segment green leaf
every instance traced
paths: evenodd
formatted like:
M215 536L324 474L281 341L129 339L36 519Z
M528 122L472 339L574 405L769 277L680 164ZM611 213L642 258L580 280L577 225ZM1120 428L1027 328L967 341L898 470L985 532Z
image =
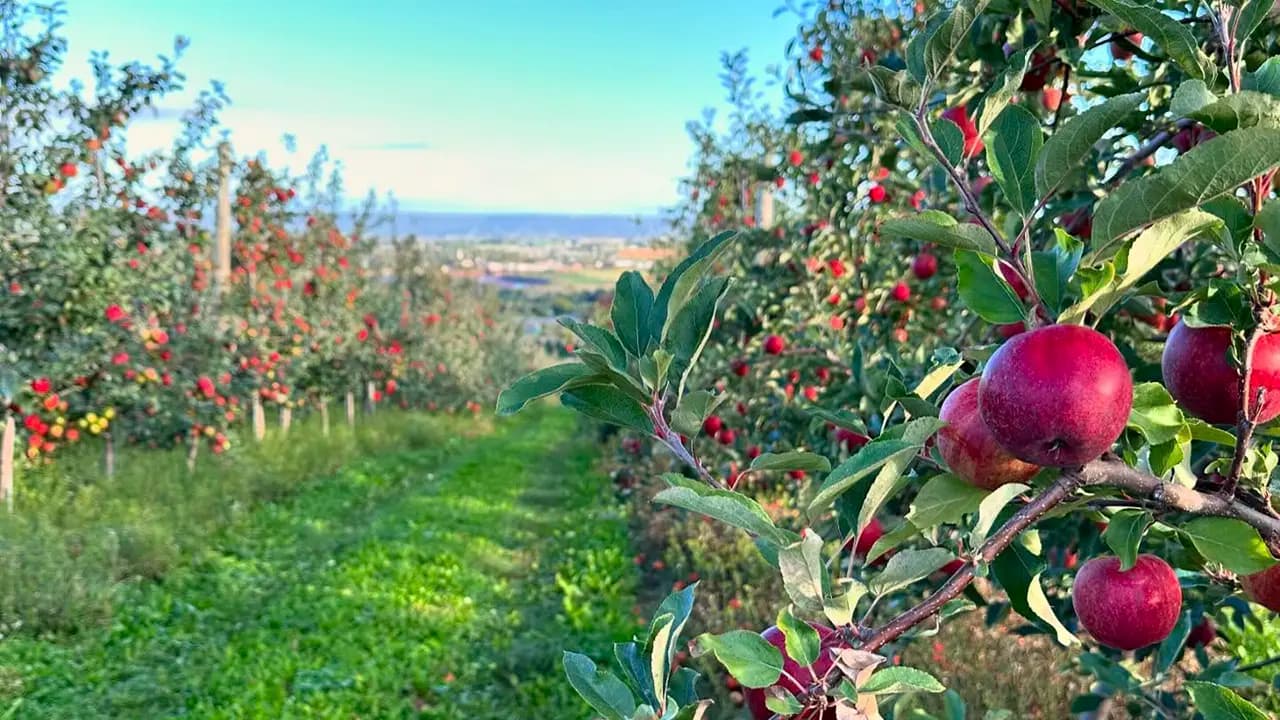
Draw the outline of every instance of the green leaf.
M676 407L672 412L671 425L677 432L691 437L700 432L703 423L727 397L727 395L717 395L707 390L699 390L688 393L681 397Z
M937 145L948 162L953 166L961 165L964 158L964 134L958 125L952 121L944 118L932 123L931 132Z
M654 310L654 294L638 271L626 271L619 276L615 286L615 293L611 311L611 319L621 343L629 353L636 357L645 356L655 336L651 331L652 317Z
M782 453L764 453L758 456L751 462L750 469L764 471L783 471L800 470L808 472L827 472L831 470L830 462L824 457L813 453L801 451L790 451Z
M1242 81L1242 89L1266 93L1275 96L1280 96L1280 58L1270 57L1254 72L1246 74Z
M1230 571L1239 574L1251 574L1265 570L1276 564L1257 530L1240 520L1216 517L1201 517L1192 520L1180 528L1190 539L1195 547L1207 560L1221 564Z
M1273 7L1273 0L1235 0L1231 4L1238 5L1239 9L1235 13L1233 19L1234 29L1233 36L1242 44L1257 30Z
M960 0L950 12L945 14L934 30L930 33L924 46L923 59L923 67L928 77L937 77L950 62L957 48L965 44L970 31L977 19L986 10L989 0Z
M688 667L682 667L673 672L667 696L683 708L699 703L696 687L696 682L701 676L700 672Z
M1186 686L1195 707L1206 720L1267 720L1266 714L1231 690L1222 686L1206 682L1188 681Z
M904 666L894 666L877 671L859 688L857 692L875 695L908 693L912 692L941 693L947 689L935 677L924 671Z
M873 595L882 596L896 591L933 574L955 558L953 553L943 548L930 548L919 550L906 550L892 556L888 561L883 571L868 581L868 589Z
M650 435L654 433L654 426L644 407L629 395L612 385L593 384L565 390L561 397L562 403L567 407L604 422L631 428Z
M958 277L958 292L966 306L988 322L995 324L1013 323L1024 320L1025 311L1015 292L995 271L992 257L958 249L954 254Z
M659 606L651 623L646 643L650 653L650 675L657 697L666 698L667 686L679 638L692 612L696 582L667 596Z
M524 408L531 401L563 390L589 378L595 378L595 373L589 367L577 362L551 366L526 375L512 383L498 395L496 414L504 416L513 414Z
M584 347L574 351L575 355L588 367L595 371L599 377L599 381L583 384L604 384L614 386L642 405L649 404L650 396L646 393L637 380L630 375L619 372L613 368L604 355Z
M1212 78L1216 71L1214 61L1200 49L1199 43L1190 28L1150 5L1129 0L1088 0L1092 4L1117 17L1129 27L1134 28L1153 40L1189 77L1205 80Z
M900 440L885 439L877 438L867 443L855 454L839 465L825 478L821 487L808 508L808 515L813 516L829 507L836 498L858 482L894 459L914 456L921 446Z
M978 509L978 519L970 536L970 546L979 549L986 540L987 536L1004 507L1015 498L1030 489L1027 485L1019 483L1008 483L997 488L989 493L981 502Z
M800 540L779 549L778 556L778 564L785 590L797 607L806 612L815 613L824 609L824 600L829 584L826 568L822 561L823 540L820 535L810 529L806 529L801 535Z
M734 678L746 688L763 688L775 684L781 676L783 665L783 654L759 634L745 630L734 630L717 636L709 633L699 636L695 642L700 651L712 653Z
M689 373L697 362L711 334L718 304L728 289L730 282L728 278L718 278L704 283L677 311L674 317L667 325L663 340L663 347L672 354L671 372L678 383L678 397L683 395L685 382Z
M785 607L777 614L776 625L782 632L784 636L786 655L798 662L801 667L810 667L818 660L820 652L820 638L818 632L808 624L797 619L792 613L789 607Z
M794 715L802 711L804 707L789 690L781 686L772 686L766 690L765 701L767 708L782 717Z
M913 451L911 455L899 454L891 458L880 468L865 495L858 516L857 533L861 534L889 498L894 496L906 481L905 473L928 438L945 424L935 417L922 417L910 421L902 426L902 439L911 444Z
M600 713L607 720L629 720L636 709L635 700L627 686L608 670L598 669L589 657L577 653L565 652L563 656L563 666L571 686L595 711Z
M634 642L614 643L614 656L623 672L623 680L635 695L639 696L641 702L654 706L660 704L655 692L649 664L640 654L640 647Z
M588 346L606 358L610 367L622 374L626 374L628 370L628 359L627 352L618 338L609 330L586 323L580 322L570 317L559 317L558 322L572 332Z
M1237 130L1217 136L1193 148L1169 165L1148 176L1126 182L1098 203L1094 217L1092 241L1095 247L1105 248L1128 232L1205 203L1216 197L1233 192L1243 183L1280 165L1280 129L1256 127Z
M1188 639L1191 628L1190 613L1185 611L1179 617L1172 631L1161 643L1157 650L1154 669L1156 673L1163 673L1173 664Z
M1069 281L1080 256L1056 251L1040 251L1032 253L1032 269L1037 291L1043 301L1053 310L1059 308L1067 290Z
M985 491L950 473L943 473L932 478L921 488L911 504L906 520L919 529L923 530L942 524L958 523L965 515L976 511L983 500L988 495Z
M737 234L729 230L716 235L698 247L693 253L674 268L663 283L654 302L650 326L650 335L660 341L666 338L669 328L670 319L675 317L683 306L698 290L715 261L727 248L729 243Z
M1134 399L1128 424L1138 429L1150 445L1157 445L1169 442L1178 438L1186 424L1183 414L1167 391L1161 384L1154 382L1138 383L1134 388Z
M679 475L668 473L661 477L672 486L659 492L654 498L654 502L683 508L721 521L781 546L789 545L799 539L794 533L777 528L766 512L753 500L740 493L714 489Z
M1211 91L1203 80L1195 79L1189 79L1181 83L1175 92L1170 104L1170 110L1175 116L1185 118L1207 106L1212 104L1218 100L1217 96Z
M1045 197L1057 191L1064 182L1090 154L1095 144L1109 131L1115 127L1128 115L1137 109L1146 99L1146 93L1134 93L1115 97L1097 105L1069 120L1046 141L1036 166L1036 185L1039 196Z
M1110 278L1100 277L1101 284L1091 291L1086 290L1086 296L1060 314L1059 321L1065 323L1079 322L1088 311L1101 315L1114 305L1154 267L1182 244L1206 234L1217 235L1225 231L1221 218L1201 210L1191 209L1162 219L1141 233L1116 259L1122 268ZM1099 243L1096 228L1093 237L1098 247L1091 255L1091 264L1108 256L1120 247L1118 243ZM1082 288L1084 276L1093 271L1081 268Z
M1037 45L1031 45L1010 56L1003 71L992 87L983 98L979 107L975 114L977 119L976 124L979 137L984 137L995 121L1009 104L1010 100L1018 93L1025 74L1030 64L1030 60ZM993 249L990 253L995 254Z
M1187 117L1197 120L1218 133L1224 133L1241 128L1255 127L1280 128L1280 98L1268 94L1248 91L1242 91L1215 101L1187 114Z
M1192 439L1205 442L1210 442L1234 448L1236 441L1235 436L1229 432L1213 426L1196 418L1186 418L1187 425L1190 430Z
M1044 142L1039 122L1028 110L1016 105L1011 105L1004 110L991 127L992 134L986 144L988 164L995 179L1003 191L1007 200L1024 219L1035 208L1037 199L1034 175L1035 164Z
M1053 629L1060 644L1067 646L1080 642L1062 624L1049 604L1040 582L1041 573L1045 567L1044 563L1020 543L1014 542L991 563L993 574L1006 592L1013 609L1026 619L1044 623Z
M960 223L948 214L935 210L926 210L912 215L893 218L882 223L879 229L882 235L890 238L912 240L960 249L977 251L990 255L998 254L998 250L992 237L984 228L970 223Z
M921 86L909 74L906 70L895 71L882 65L876 65L859 72L855 79L865 78L874 89L878 98L887 103L906 109L913 109L920 101Z
M1102 534L1103 539L1121 562L1120 571L1128 571L1134 566L1141 541L1153 519L1151 513L1134 509L1126 509L1116 513L1109 519L1106 530Z
M849 625L853 620L853 616L861 599L867 594L867 587L855 578L841 578L837 583L837 588L830 597L825 599L823 610L825 615L832 624L838 626Z
M1264 235L1264 244L1271 252L1273 256L1280 257L1280 199L1273 199L1266 202L1254 219L1254 225L1261 229Z

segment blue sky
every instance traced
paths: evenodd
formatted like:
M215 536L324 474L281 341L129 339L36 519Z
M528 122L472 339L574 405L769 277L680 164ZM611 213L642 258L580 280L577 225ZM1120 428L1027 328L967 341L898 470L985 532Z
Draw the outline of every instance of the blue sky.
M287 161L280 138L288 131L298 138L298 157L287 160L299 167L321 143L344 165L350 195L394 191L404 208L481 211L646 212L673 202L691 150L684 125L723 98L718 79L720 51L747 48L757 72L778 61L797 24L794 16L771 17L780 0L543 1L329 0L263 2L259 0L69 0L65 31L71 46L66 73L84 76L89 51L106 49L117 62L169 52L178 33L192 40L179 67L188 75L188 92L165 103L177 110L212 79L224 82L233 104L223 116L238 152L268 151L273 161ZM156 118L130 132L134 148L169 143L174 125Z

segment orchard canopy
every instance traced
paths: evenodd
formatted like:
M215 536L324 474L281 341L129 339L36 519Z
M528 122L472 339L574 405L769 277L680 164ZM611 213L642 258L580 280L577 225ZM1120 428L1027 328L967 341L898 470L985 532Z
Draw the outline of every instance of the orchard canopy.
M507 387L497 404L507 414L544 395L634 435L622 456L643 473L663 473L654 503L700 514L748 536L780 580L773 627L698 634L688 648L725 668L754 718L963 718L965 707L926 701L947 688L928 672L896 663L900 649L981 605L1021 615L1025 629L1073 649L1072 671L1089 679L1070 709L1087 717L1274 718L1273 665L1205 652L1217 619L1230 615L1245 637L1280 610L1280 517L1270 495L1277 463L1272 422L1280 413L1280 337L1276 309L1280 206L1271 181L1280 161L1280 66L1272 2L1027 1L964 0L934 7L810 2L780 81L787 100L781 108L763 103L741 56L726 56L725 84L735 108L726 122L690 125L698 147L679 223L689 241L685 259L652 279L631 271L619 279L608 318L568 325L580 341L575 360L536 371ZM715 712L680 639L697 601L692 585L666 597L645 630L609 659L566 653L568 679L597 714L607 718L699 718ZM796 510L781 520L756 498L780 489ZM1054 683L1047 667L1026 683Z

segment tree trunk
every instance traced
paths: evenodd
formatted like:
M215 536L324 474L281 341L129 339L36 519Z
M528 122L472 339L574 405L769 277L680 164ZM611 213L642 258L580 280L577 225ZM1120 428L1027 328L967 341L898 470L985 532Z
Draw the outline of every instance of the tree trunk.
M350 428L355 428L356 404L354 394L352 391L347 391L345 397L347 423Z
M265 413L260 394L255 392L252 398L252 419L254 436L257 441L261 442L265 436Z
M191 437L189 450L187 456L187 468L189 473L194 473L196 466L197 459L201 438L201 434L192 432Z
M291 426L292 418L292 408L286 406L281 408L280 415L280 427L283 435L287 435Z
M112 434L108 432L104 434L104 439L105 443L104 450L104 473L108 479L114 478L115 472L116 461L114 443Z
M0 494L3 498L9 513L14 512L14 454L16 434L16 423L13 414L6 411L4 423L3 435L0 439Z
M330 423L328 401L327 399L322 399L319 404L319 410L322 428L322 435L327 438L330 434Z
M214 273L215 285L219 293L225 293L230 283L231 271L231 224L232 220L231 197L231 170L233 158L230 143L223 140L218 146L219 162L219 182L216 211Z

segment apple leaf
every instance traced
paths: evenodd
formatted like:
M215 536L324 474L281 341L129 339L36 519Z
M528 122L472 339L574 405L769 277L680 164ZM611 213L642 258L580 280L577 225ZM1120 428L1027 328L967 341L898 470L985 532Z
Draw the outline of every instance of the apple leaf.
M919 491L911 504L906 520L919 530L924 530L938 525L959 522L965 515L976 511L988 493L951 473L945 473L931 477Z
M821 641L818 632L810 625L796 618L789 607L785 607L777 613L776 626L783 632L786 651L786 655L793 659L803 667L810 667L819 658Z
M1249 91L1243 91L1215 100L1185 115L1196 120L1218 133L1224 133L1241 128L1254 127L1280 128L1280 98L1268 94Z
M765 693L765 703L767 708L781 717L788 717L800 713L804 707L789 690L781 686L770 686Z
M750 469L762 471L784 471L799 470L809 472L827 472L831 470L830 460L814 453L799 451L789 451L782 453L764 453L758 456L751 462Z
M919 241L959 249L976 251L989 255L997 254L998 250L992 237L983 227L969 223L960 223L949 214L936 210L925 210L915 214L885 220L880 226L880 233L886 237Z
M798 541L782 547L778 551L778 565L784 585L784 589L792 600L802 611L814 613L824 608L824 599L829 586L829 580L825 566L822 561L823 538L811 529L805 529Z
M523 376L501 391L498 397L496 411L498 415L511 415L523 409L529 402L561 391L589 379L594 380L598 379L592 369L580 363L574 362L554 365Z
M563 656L563 666L571 686L589 705L607 720L629 720L636 709L636 702L631 692L623 682L606 669L598 669L593 661L587 656L571 652L565 652Z
M1126 509L1116 513L1109 519L1106 530L1102 534L1103 539L1121 562L1120 571L1127 571L1134 566L1142 538L1153 520L1151 513L1134 509Z
M870 579L867 586L870 593L876 596L884 596L925 578L940 569L956 557L952 552L943 548L930 548L918 550L906 550L891 557L881 573Z
M712 488L698 482L673 473L668 473L661 476L671 486L659 492L652 501L656 503L670 505L702 514L733 526L780 546L789 545L800 538L795 533L776 527L767 513L752 499L740 493Z
M991 125L991 134L986 143L988 165L996 181L1004 192L1006 199L1024 219L1035 207L1037 198L1034 176L1035 163L1044 143L1039 121L1025 108L1010 104Z
M1188 681L1186 686L1196 710L1207 720L1267 720L1266 714L1231 690L1222 686L1202 681Z
M678 432L687 436L694 436L700 431L703 423L727 397L727 395L717 395L707 390L698 390L684 395L679 401L671 416L671 426Z
M856 530L859 535L867 527L886 501L897 493L906 482L905 472L915 458L927 439L943 426L943 422L933 417L924 417L911 420L902 426L902 440L910 444L911 454L899 453L888 459L880 468L867 491L858 515L858 524Z
M697 293L713 263L728 248L728 243L737 236L734 231L724 231L704 242L670 272L660 288L652 304L649 327L649 336L658 341L664 340L670 330L670 323L679 313L682 307Z
M1114 97L1091 108L1069 120L1045 142L1036 165L1036 186L1039 196L1045 197L1055 193L1068 177L1077 170L1092 151L1095 144L1109 131L1115 127L1146 100L1146 93L1132 93Z
M995 273L993 257L964 250L957 250L954 255L958 276L957 284L960 296L965 305L987 322L997 324L1012 323L1024 320L1025 311L1013 288Z
M663 348L673 355L669 372L678 383L677 396L682 398L687 377L699 358L711 334L718 305L730 286L730 278L716 278L703 283L676 311L675 315L668 323L663 336Z
M1172 631L1160 644L1157 650L1154 663L1155 672L1161 673L1167 670L1177 658L1188 638L1191 630L1190 613L1185 611L1179 617Z
M1192 520L1180 528L1188 537L1199 552L1209 561L1219 563L1232 572L1239 574L1251 574L1265 570L1276 564L1257 530L1240 520L1216 517L1202 517Z
M1131 0L1089 0L1089 2L1123 21L1126 25L1143 33L1150 38L1190 77L1205 80L1212 78L1216 72L1215 62L1200 49L1199 42L1191 29L1152 5Z
M735 679L745 687L762 688L775 684L781 676L783 669L783 654L759 634L745 630L733 630L720 635L705 633L694 640L695 651L699 654L711 652Z
M604 422L634 429L650 435L654 432L653 422L642 405L623 391L612 385L592 384L565 390L561 396L562 403L567 407Z
M1020 87L1038 43L1022 49L1008 58L1004 69L991 88L983 97L976 113L976 126L979 137L984 137L995 121L1009 104L1010 100L1020 91Z
M611 311L611 320L622 345L633 356L640 357L645 355L655 337L651 330L654 307L654 294L638 271L626 271L619 276L615 286L615 293Z
M987 536L1004 507L1015 498L1030 489L1027 485L1020 483L1009 483L999 487L987 494L978 507L978 519L973 530L970 535L970 545L974 548L979 548L986 540Z
M875 695L909 693L913 692L942 693L947 689L933 675L921 670L903 666L896 666L878 670L863 684L858 688L858 692Z
M921 446L903 440L876 438L865 445L856 453L831 471L824 480L822 485L808 507L808 515L813 516L830 506L836 498L848 490L861 480L891 461L906 457L912 457L917 453Z
M1025 619L1045 624L1053 629L1059 643L1067 647L1080 641L1063 626L1050 605L1039 580L1046 564L1020 543L1014 542L990 564L995 577L1008 596L1011 607Z

